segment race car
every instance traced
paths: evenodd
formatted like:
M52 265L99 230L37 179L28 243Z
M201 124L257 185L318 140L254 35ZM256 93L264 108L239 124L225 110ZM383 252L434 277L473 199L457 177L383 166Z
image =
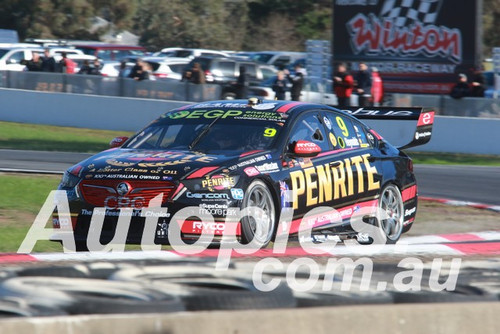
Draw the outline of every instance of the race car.
M369 217L366 221L383 231L387 243L395 243L412 225L417 211L417 186L411 158L400 149L426 144L431 138L434 111L418 108L365 110L361 108L341 110L326 105L284 101L263 101L253 98L249 100L215 101L189 105L167 112L130 138L117 137L111 143L112 148L84 160L66 171L58 189L66 191L77 250L86 250L89 235L96 232L102 244L117 242L116 235L124 221L128 224L124 239L127 244L139 244L147 237L156 244L169 244L169 225L178 224L183 241L196 241L205 233L212 235L211 243L219 243L231 221L236 239L243 245L256 240L265 247L283 230L296 237L304 226L309 227L313 236L333 235L343 239L354 238L367 243L370 239L354 229L350 219L363 208L377 208L386 214L382 220ZM360 120L365 118L418 120L412 142L398 149ZM155 228L145 228L146 214L141 213L154 202L165 211L155 219ZM292 220L281 225L280 213L286 208L292 211ZM179 221L176 214L189 207L197 209L190 216ZM241 210L259 207L257 215L240 216ZM332 209L315 215L310 211L319 207ZM55 214L52 227L60 228L62 223ZM92 220L101 222L100 229L90 228ZM124 220L119 214L125 212L129 215ZM203 221L208 214L214 220Z

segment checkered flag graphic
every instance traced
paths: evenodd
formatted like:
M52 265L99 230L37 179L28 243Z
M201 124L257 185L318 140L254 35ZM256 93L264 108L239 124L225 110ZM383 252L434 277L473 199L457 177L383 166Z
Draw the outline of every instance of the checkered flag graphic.
M418 22L426 24L432 24L435 22L441 6L442 0L386 0L381 9L380 17L392 19L397 27L403 27Z

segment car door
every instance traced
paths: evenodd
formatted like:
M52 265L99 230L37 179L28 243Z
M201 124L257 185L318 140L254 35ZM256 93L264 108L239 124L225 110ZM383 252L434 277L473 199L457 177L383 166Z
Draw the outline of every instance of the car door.
M26 66L20 63L25 59L28 60L32 59L32 55L31 51L17 50L10 54L6 60L6 70L15 71L23 71L25 67Z
M375 147L375 140L372 134L367 132L366 127L359 121L341 112L329 111L323 111L324 123L328 133L327 135L336 153L334 160L342 164L345 171L345 189L341 189L340 197L344 198L343 205L346 208L353 205L365 204L369 207L373 200L378 194L382 185L382 180L383 174L381 157L379 152Z
M319 186L318 177L318 172L322 178L325 174L325 164L328 164L328 158L322 157L323 154L332 150L332 146L329 142L326 131L321 119L319 111L312 111L300 115L293 124L287 137L285 150L283 155L284 159L283 167L286 172L285 180L281 181L280 186L280 190L291 190L292 196L285 201L282 194L282 206L293 207L295 222L292 226L290 233L297 233L301 217L317 206L326 205L327 198L318 192L323 191L324 181ZM294 152L294 147L298 141L307 141L315 144L321 149L321 153L314 157L297 156ZM312 226L317 222L312 222Z

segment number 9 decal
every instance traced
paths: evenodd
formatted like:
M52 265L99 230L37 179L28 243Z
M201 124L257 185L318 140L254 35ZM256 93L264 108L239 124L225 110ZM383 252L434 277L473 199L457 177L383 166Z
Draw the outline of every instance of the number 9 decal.
M343 119L339 116L337 116L336 119L336 121L344 136L347 137L349 136L349 132Z
M264 132L264 136L267 137L274 137L276 134L277 130L273 128L266 128Z

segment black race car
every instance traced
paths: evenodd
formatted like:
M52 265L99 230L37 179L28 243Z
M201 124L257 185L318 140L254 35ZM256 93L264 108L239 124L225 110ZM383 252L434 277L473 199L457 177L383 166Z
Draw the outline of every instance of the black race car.
M96 233L101 244L118 242L120 225L125 224L124 242L132 244L153 240L155 244L169 244L169 224L179 224L182 241L195 241L204 233L212 234L214 244L219 242L230 221L235 224L234 232L239 243L248 243L255 239L265 246L283 229L296 236L304 225L313 230L313 235L334 235L366 242L371 240L354 229L349 220L363 208L380 208L386 215L382 220L369 217L363 221L378 227L384 234L388 243L394 243L410 228L415 218L417 205L417 187L411 159L402 151L388 143L375 131L358 119L366 118L418 120L417 129L407 147L425 144L430 140L434 112L416 108L366 110L362 109L342 110L323 105L281 101L252 100L218 101L194 104L167 112L130 138L119 137L111 142L112 148L89 158L70 168L65 174L59 187L67 193L77 250L87 249L87 238ZM155 218L154 228L145 228L145 208L151 206L152 201L165 210ZM293 209L293 219L278 230L280 213L283 208ZM190 216L180 221L173 217L185 207L195 207ZM258 215L241 217L238 213L248 207L259 207ZM311 215L311 209L328 206L333 210ZM58 229L61 225L56 213L53 220L54 227ZM88 228L94 219L98 228ZM204 221L207 214L214 218ZM305 215L308 220L300 224Z

